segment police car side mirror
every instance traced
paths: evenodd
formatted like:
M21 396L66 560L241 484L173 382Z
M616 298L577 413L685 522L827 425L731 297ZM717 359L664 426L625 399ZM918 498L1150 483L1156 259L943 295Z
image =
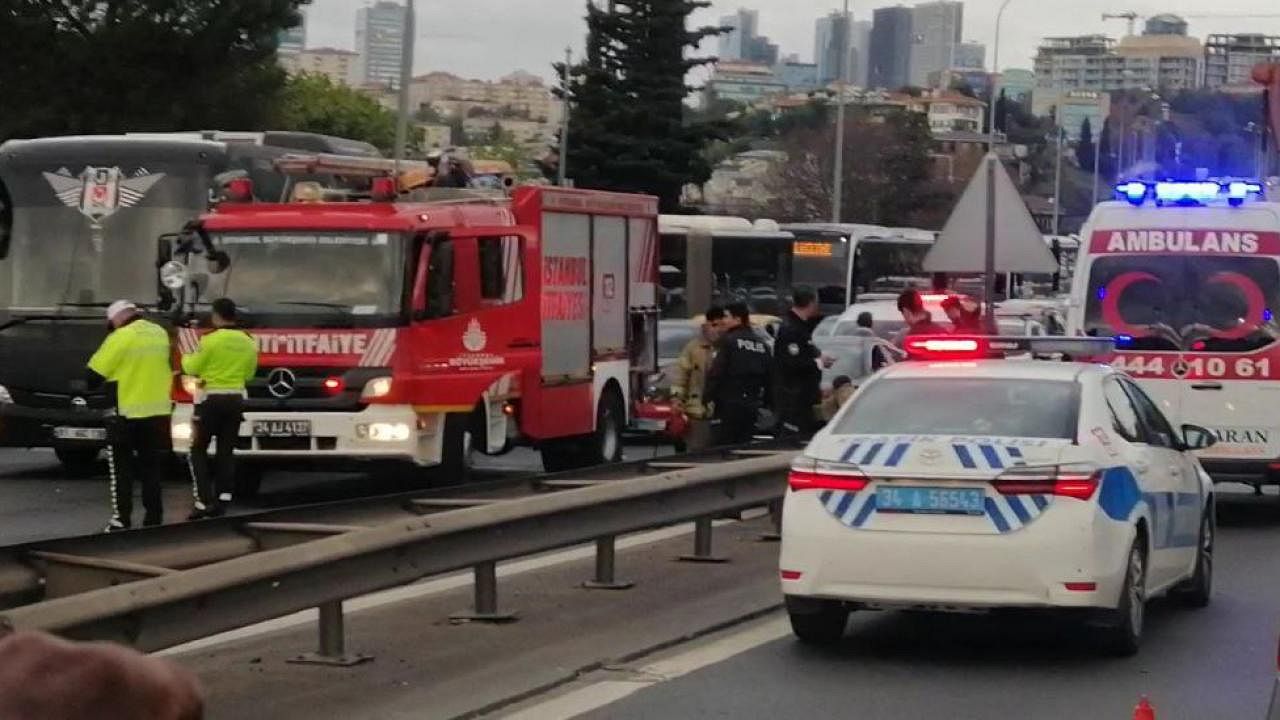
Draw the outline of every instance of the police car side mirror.
M1185 424L1181 427L1183 436L1184 445L1187 450L1201 450L1211 447L1217 443L1217 438L1211 431L1203 427L1191 424Z

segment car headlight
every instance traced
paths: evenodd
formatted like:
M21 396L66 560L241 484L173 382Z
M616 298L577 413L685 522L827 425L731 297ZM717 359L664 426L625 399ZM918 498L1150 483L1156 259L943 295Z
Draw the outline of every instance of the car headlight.
M405 423L369 423L356 425L355 430L357 438L364 440L368 440L380 442L395 442L408 440L411 434L411 427Z
M7 387L0 385L0 404L12 404L13 400L11 395L7 388Z
M189 422L174 422L171 427L171 436L173 440L186 441L190 441L193 434L193 425Z
M385 397L391 393L393 384L391 377L378 377L367 382L362 393L362 399L373 399Z

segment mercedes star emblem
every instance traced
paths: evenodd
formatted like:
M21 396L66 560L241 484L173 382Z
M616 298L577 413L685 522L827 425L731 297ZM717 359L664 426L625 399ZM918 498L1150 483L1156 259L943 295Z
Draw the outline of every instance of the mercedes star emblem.
M267 379L267 388L270 394L277 398L284 399L293 395L297 387L297 378L293 371L286 368L278 368L271 371Z

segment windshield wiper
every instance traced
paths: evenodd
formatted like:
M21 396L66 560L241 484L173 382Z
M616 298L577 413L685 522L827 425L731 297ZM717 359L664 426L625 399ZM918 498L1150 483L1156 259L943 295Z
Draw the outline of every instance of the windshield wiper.
M276 301L272 304L319 308L336 310L351 313L354 307L346 304L308 301Z

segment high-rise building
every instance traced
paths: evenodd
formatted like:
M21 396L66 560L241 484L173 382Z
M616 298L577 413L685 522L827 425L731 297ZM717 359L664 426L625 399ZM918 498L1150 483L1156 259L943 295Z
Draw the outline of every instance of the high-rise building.
M870 76L870 39L873 26L871 21L853 21L852 26L851 49L851 69L850 74L851 82L859 87L868 87Z
M1206 87L1214 89L1226 86L1250 83L1252 66L1264 62L1280 62L1280 36L1270 36L1259 34L1212 34L1205 43L1204 83Z
M730 29L719 36L719 46L718 59L726 61L739 61L775 65L778 61L778 47L767 38L758 34L758 11L741 8L736 14L720 17L720 26Z
M912 9L904 6L877 8L873 15L873 24L869 46L869 87L895 90L909 84L911 79L912 19Z
M1036 76L1031 70L1012 68L1000 72L1000 87L1006 98L1015 102L1027 109L1031 109L1033 92L1036 86Z
M841 52L852 45L851 39L847 39L851 16L845 16L839 12L833 12L827 16L818 19L815 24L815 60L819 84L824 86L840 79ZM851 79L850 75L845 74L846 79Z
M1058 91L1082 90L1100 92L1137 88L1176 89L1192 88L1199 85L1201 45L1196 39L1174 34L1147 34L1126 37L1118 44L1109 37L1097 35L1045 38L1038 50L1035 60L1037 88Z
M911 11L911 25L912 43L910 49L909 84L919 87L927 86L930 74L957 67L957 57L962 37L963 13L963 3L950 0L937 0L916 5Z
M813 63L803 63L796 60L786 60L778 65L775 69L775 74L778 80L784 84L788 92L808 92L819 88L817 66Z
M985 44L976 42L964 42L958 46L953 67L954 69L977 70L985 68L985 56L986 48Z
M363 84L377 84L394 87L399 85L401 61L406 19L406 9L403 4L381 0L370 7L363 7L358 10L355 31L355 48L358 53L357 76Z

